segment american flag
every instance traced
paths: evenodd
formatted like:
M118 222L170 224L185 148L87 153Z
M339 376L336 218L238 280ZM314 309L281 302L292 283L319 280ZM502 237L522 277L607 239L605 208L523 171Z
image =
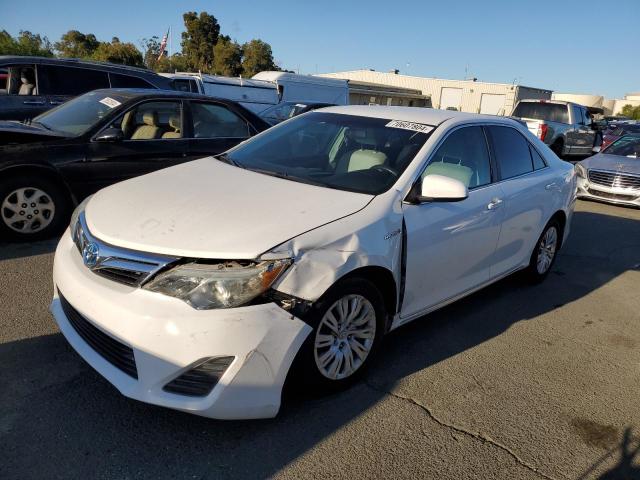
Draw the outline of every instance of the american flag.
M163 37L160 44L160 53L158 59L159 60L164 56L169 34L169 29L166 34Z

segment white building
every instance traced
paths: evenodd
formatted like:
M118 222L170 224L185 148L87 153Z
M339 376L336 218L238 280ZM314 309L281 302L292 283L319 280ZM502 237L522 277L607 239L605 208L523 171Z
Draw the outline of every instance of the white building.
M553 93L553 99L575 102L585 106L600 109L602 109L604 115L619 115L625 105L640 106L640 92L626 94L623 99L607 99L603 96L598 95L563 93Z
M342 72L319 74L319 76L344 79L418 90L424 95L430 97L433 108L457 110L467 112L500 115L509 115L519 100L528 98L541 99L550 99L552 91L544 89L534 88L513 84L480 82L469 80L451 80L403 75L392 72L381 72L370 70L355 70Z

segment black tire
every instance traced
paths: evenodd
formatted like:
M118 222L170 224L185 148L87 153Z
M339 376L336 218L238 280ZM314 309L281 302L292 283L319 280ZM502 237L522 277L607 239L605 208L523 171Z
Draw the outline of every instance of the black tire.
M303 344L298 353L291 368L287 381L293 389L297 390L301 387L313 393L323 393L336 391L344 389L356 382L366 370L379 350L380 344L385 332L386 322L386 311L384 301L380 292L373 283L366 279L357 277L353 277L341 281L332 287L311 308L303 318L313 329ZM321 372L317 362L315 343L323 317L336 302L349 295L354 295L362 297L369 301L375 312L375 335L368 354L359 367L350 375L343 378L331 379ZM342 343L354 341L352 339L343 339Z
M9 241L26 242L41 240L60 234L66 228L71 211L72 203L66 190L58 184L48 179L33 175L24 175L22 176L13 176L0 180L0 239ZM38 224L34 224L34 230L17 231L20 224L15 223L10 215L20 215L2 206L5 201L14 202L16 197L11 194L20 189L37 189L45 194L41 201L50 201L53 206L53 213L45 219L47 225L39 228ZM26 211L32 206L28 204L25 214L34 213L39 210ZM28 190L28 194L36 190ZM12 229L9 224L15 225ZM47 212L52 211L47 208Z
M543 230L535 245L531 255L529 264L525 271L526 276L531 283L540 283L546 278L552 269L557 257L557 254L561 246L562 238L563 234L561 226L557 219L551 219ZM551 259L545 269L541 272L538 260L541 255L545 255L542 251L543 249L549 251L549 249L543 247L543 242L551 229L555 229L556 235L555 245Z

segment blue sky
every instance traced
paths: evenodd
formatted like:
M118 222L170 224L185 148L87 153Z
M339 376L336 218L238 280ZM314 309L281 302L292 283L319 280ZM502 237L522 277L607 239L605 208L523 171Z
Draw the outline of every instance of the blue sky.
M441 1L411 0L381 1L377 0L269 1L240 0L230 1L190 1L170 2L139 0L99 2L68 0L57 2L34 0L23 2L0 0L0 27L15 35L22 29L46 35L53 42L69 29L92 32L101 40L110 40L113 35L139 45L141 38L161 35L172 25L174 50L179 47L183 11L208 11L218 19L222 32L241 42L260 37L272 45L275 59L284 67L306 73L372 68L385 71L398 67L405 74L449 78L474 76L483 81L512 82L564 92L601 94L612 98L640 89L640 0L593 1L589 0L521 0Z

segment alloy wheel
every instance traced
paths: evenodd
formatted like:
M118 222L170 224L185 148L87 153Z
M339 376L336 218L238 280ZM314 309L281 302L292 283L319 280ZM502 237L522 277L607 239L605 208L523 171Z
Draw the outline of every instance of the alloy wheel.
M539 243L538 248L537 260L536 265L538 274L542 275L545 274L550 267L553 261L556 252L558 239L558 232L556 226L551 226L546 231Z
M354 374L365 362L374 344L376 332L376 314L372 303L363 296L355 294L351 294L338 299L326 312L322 318L316 331L314 346L314 354L316 365L322 375L332 380L338 380L346 378Z
M34 187L25 187L14 190L4 198L0 207L0 212L3 222L13 231L24 234L35 233L43 230L52 222L55 212L55 205L50 195L44 191Z

